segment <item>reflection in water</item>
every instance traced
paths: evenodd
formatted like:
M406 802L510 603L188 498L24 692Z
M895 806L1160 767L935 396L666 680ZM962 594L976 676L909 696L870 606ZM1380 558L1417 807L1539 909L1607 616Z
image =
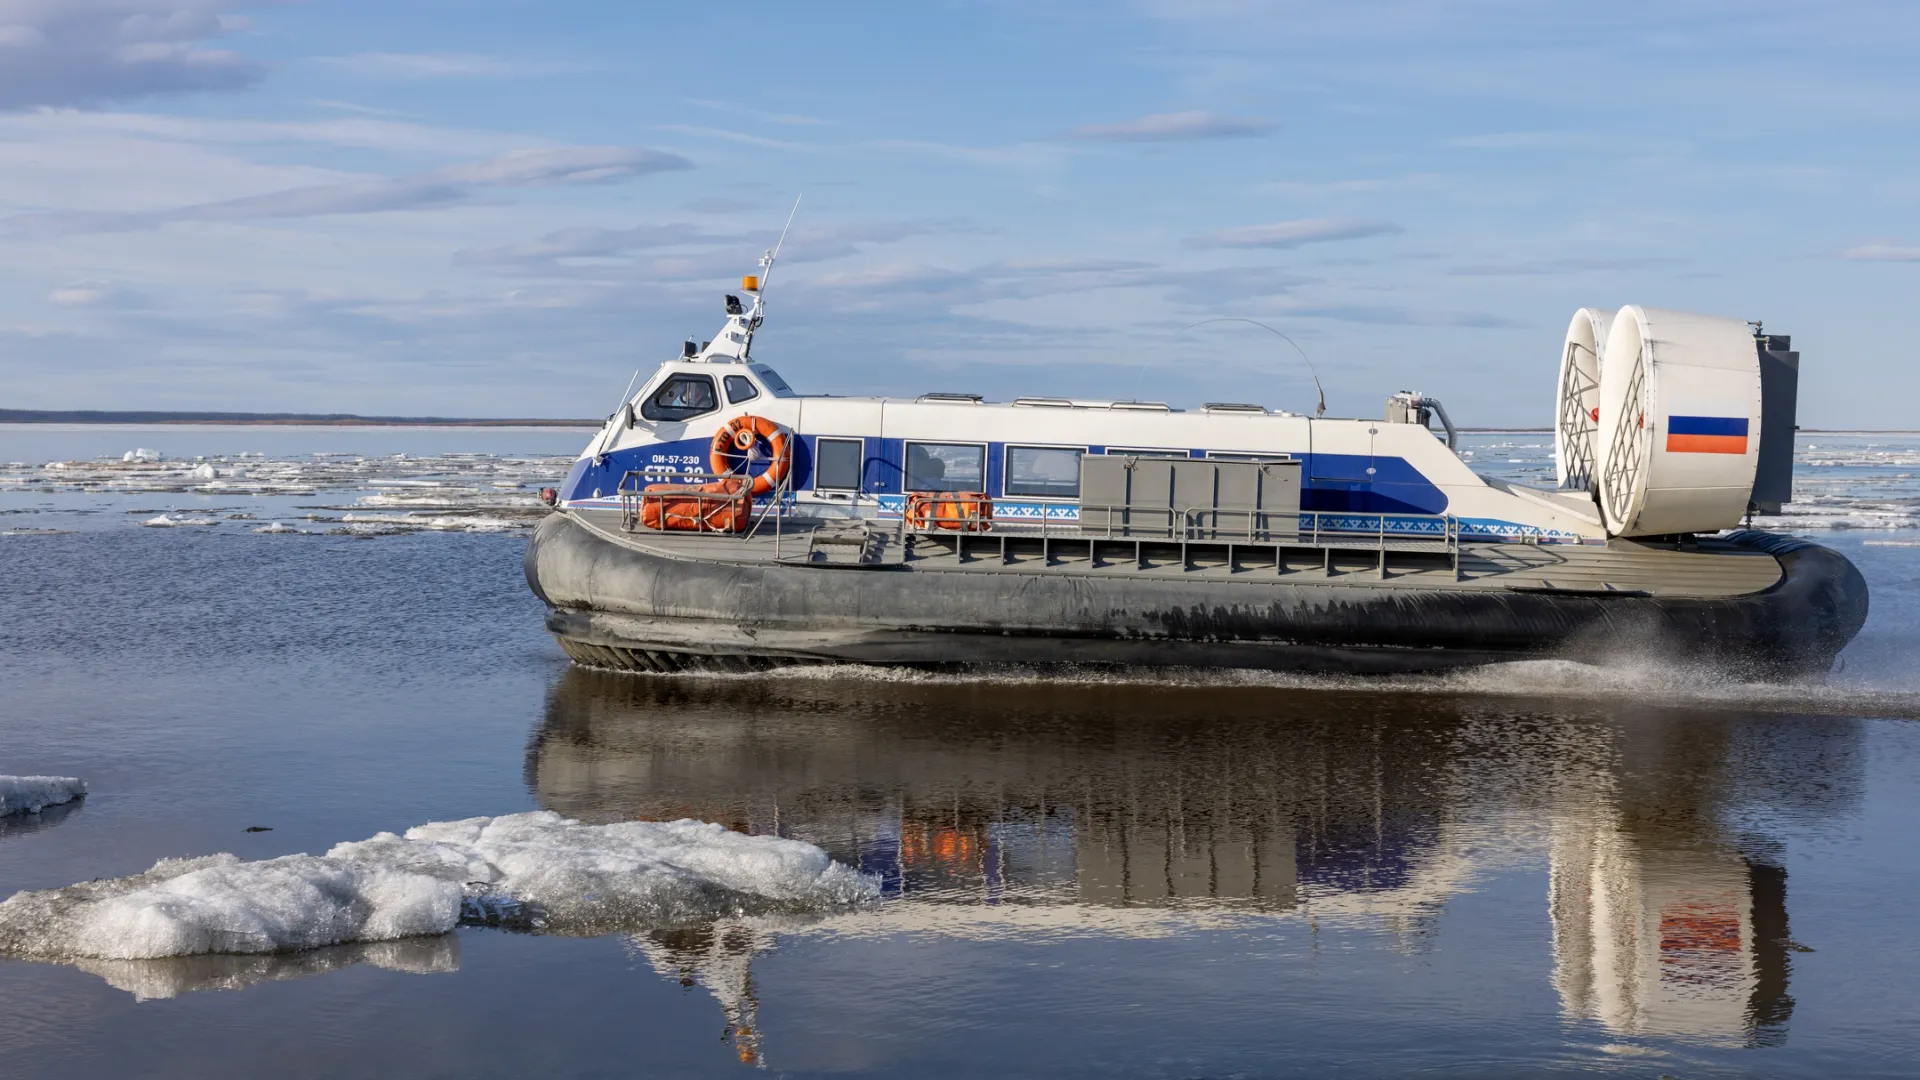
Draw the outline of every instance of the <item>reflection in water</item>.
M67 818L79 812L85 805L86 798L82 797L41 808L38 812L0 815L0 840L10 836L16 836L55 826Z
M75 959L71 964L142 1000L166 999L197 991L245 989L260 984L325 974L361 964L412 974L431 974L458 971L460 956L457 936L451 935L333 946L298 952L258 955L200 955L144 960Z
M1856 724L1811 721L1650 726L1616 740L1622 766L1596 778L1594 794L1555 816L1550 853L1550 901L1557 990L1569 1015L1595 1019L1619 1034L1669 1036L1730 1045L1768 1044L1783 1041L1794 1001L1787 991L1791 952L1784 853L1779 843L1728 822L1729 808L1746 807L1802 814L1838 811L1857 792L1863 767Z
M1785 873L1759 819L1835 813L1857 796L1862 768L1855 722L1611 708L1604 703L1196 687L1163 688L1083 682L996 684L798 674L759 679L656 679L569 669L555 686L528 755L527 779L541 805L586 821L699 817L741 830L802 838L882 879L888 903L814 924L835 934L933 933L955 937L1156 936L1272 918L1349 921L1380 933L1391 947L1415 952L1433 944L1446 902L1495 870L1549 866L1553 980L1566 1013L1618 1033L1740 1043L1783 1038L1789 1012ZM762 1061L749 960L785 928L737 919L705 930L648 935L634 944L662 974L709 989L722 1003L742 1061Z
M728 1023L724 1034L732 1042L740 1062L761 1067L758 1007L750 965L753 955L773 947L773 934L768 928L741 920L728 920L708 926L656 931L631 936L628 944L660 974L688 988L698 985L709 991L719 1002Z

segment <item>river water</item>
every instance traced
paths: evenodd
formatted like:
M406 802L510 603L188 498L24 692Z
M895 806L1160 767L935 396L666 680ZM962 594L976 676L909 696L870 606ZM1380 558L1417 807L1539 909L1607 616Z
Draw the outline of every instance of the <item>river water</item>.
M645 677L572 669L544 632L518 565L539 487L556 481L584 434L564 431L0 428L0 773L81 776L84 800L0 821L0 896L138 873L164 858L231 852L247 861L311 851L429 822L547 810L590 824L691 818L810 843L865 874L877 899L773 912L721 905L707 915L594 928L468 925L442 936L254 957L0 959L0 1071L9 1077L273 1075L574 1076L783 1074L1252 1076L1311 1075L1913 1076L1920 1068L1920 944L1910 913L1920 882L1920 437L1803 435L1794 513L1770 523L1842 549L1871 583L1873 614L1836 675L1818 684L1752 685L1704 671L1535 662L1440 678L1385 680L991 672L962 678L831 667L757 677ZM1551 471L1541 435L1482 435L1466 440L1478 468L1525 481Z

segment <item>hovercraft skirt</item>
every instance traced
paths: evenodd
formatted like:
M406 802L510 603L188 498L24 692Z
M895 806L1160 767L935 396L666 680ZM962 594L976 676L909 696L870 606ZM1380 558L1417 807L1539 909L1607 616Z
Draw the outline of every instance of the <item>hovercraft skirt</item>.
M1029 569L907 562L886 568L797 564L760 553L736 537L718 537L666 547L560 511L544 520L527 548L528 583L551 607L546 626L577 663L630 671L756 671L783 664L828 662L933 666L1012 663L1180 666L1367 673L1433 671L1537 657L1601 658L1621 654L1704 660L1768 672L1823 672L1865 621L1868 592L1855 567L1837 552L1788 537L1748 532L1717 541L1709 553L1651 552L1647 565L1674 568L1669 582L1654 576L1617 590L1559 586L1538 571L1500 570L1438 578L1375 579L1362 574L1249 574L1222 572L1141 574L1042 566ZM1734 566L1759 585L1747 593L1696 587L1715 566ZM1605 559L1604 549L1575 549L1556 555L1558 580L1577 581L1582 560Z

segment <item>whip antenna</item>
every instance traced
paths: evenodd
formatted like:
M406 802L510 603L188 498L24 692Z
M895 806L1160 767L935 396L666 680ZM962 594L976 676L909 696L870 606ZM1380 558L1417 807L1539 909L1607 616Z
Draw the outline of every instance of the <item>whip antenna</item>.
M1317 399L1315 417L1323 416L1326 410L1324 391L1314 366L1304 350L1286 334L1264 323L1244 317L1219 317L1202 321L1184 328L1180 333L1185 333L1199 327L1221 322L1237 322L1250 324L1269 331L1284 340L1298 352L1307 366L1316 389Z
M745 342L742 347L742 359L746 359L750 354L753 337L763 320L765 291L771 275L771 271L794 221L803 195L798 195L774 248L764 253L760 261L761 274L757 283L759 287L754 294L754 304L748 323Z

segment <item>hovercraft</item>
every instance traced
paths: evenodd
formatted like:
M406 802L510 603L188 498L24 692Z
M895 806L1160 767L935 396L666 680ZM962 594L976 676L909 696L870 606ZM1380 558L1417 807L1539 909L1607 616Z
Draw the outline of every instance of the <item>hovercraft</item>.
M1477 475L1456 452L1455 430L1440 402L1414 391L1391 394L1381 420L1326 418L1228 402L1181 410L1156 402L929 394L910 400L800 395L751 352L765 313L761 278L726 297L727 323L711 342L689 342L620 406L575 462L525 553L528 584L548 604L547 627L577 663L633 671L748 670L809 661L936 666L988 663L1162 665L1378 673L1438 670L1519 659L1625 653L1728 664L1764 674L1824 673L1867 617L1867 585L1844 555L1800 539L1738 527L1789 500L1799 357L1788 339L1739 321L1636 306L1576 313L1562 354L1555 440L1561 486L1542 489Z

